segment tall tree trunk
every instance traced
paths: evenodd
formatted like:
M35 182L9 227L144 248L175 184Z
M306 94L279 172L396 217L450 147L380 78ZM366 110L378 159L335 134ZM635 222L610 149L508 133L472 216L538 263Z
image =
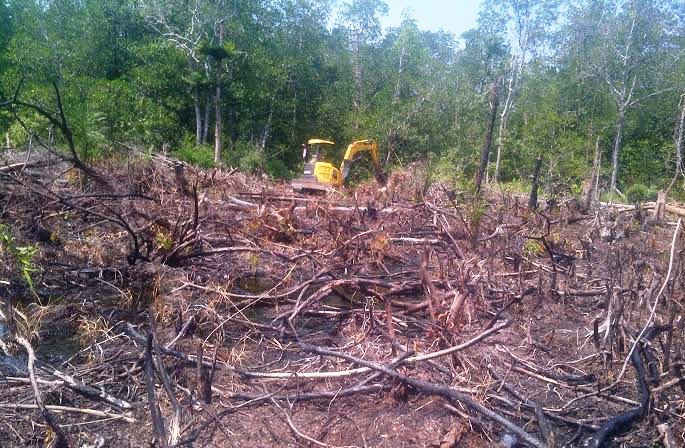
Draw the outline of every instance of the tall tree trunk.
M222 112L221 108L222 84L222 77L221 73L222 61L220 58L217 62L216 84L215 101L215 111L214 160L215 164L219 163L221 158L222 140ZM222 23L219 27L219 33L218 42L220 46L223 42L223 38L224 28Z
M612 171L610 185L610 191L613 192L617 190L617 180L619 168L619 159L622 141L623 131L625 121L626 109L625 104L622 99L619 105L619 109L616 126L616 133L613 146L612 157Z
M362 93L362 76L361 57L361 43L357 41L355 52L354 67L354 71L355 89L353 99L353 108L354 112L353 129L356 131L359 127L359 116L361 111Z
M490 107L491 109L489 122L484 144L481 154L480 164L476 174L474 182L475 184L476 194L480 194L483 177L487 169L492 143L492 138L497 115L497 111L499 104L499 93L501 80L499 77L490 87Z
M600 135L598 135L596 139L593 167L591 173L591 178L583 199L582 209L585 214L590 210L593 200L596 196L596 192L598 187L601 164Z
M298 93L298 89L296 85L294 89L293 100L292 114L291 133L291 143L296 144L297 142L295 141L297 125L297 109ZM306 94L305 97L306 99Z
M539 155L535 162L531 190L529 198L528 207L531 211L537 209L538 197L539 184L540 174L542 163L542 159Z
M204 119L201 142L203 145L207 143L211 114L212 104L212 99L210 94L206 101L205 108Z
M270 107L268 119L263 132L262 137L260 144L260 150L263 152L265 149L272 123L275 99L275 94L271 99L270 103Z
M395 141L398 131L395 127L395 111L397 111L400 99L401 85L404 58L405 54L404 44L401 49L398 65L398 69L396 82L393 95L391 111L390 112L390 122L387 135L387 151L385 164L389 161L390 154L394 152Z
M676 182L679 176L681 175L685 176L683 164L683 153L682 155L685 129L685 92L681 95L680 104L680 118L676 125L675 140L675 146L676 164L674 176L665 193L668 194Z
M198 145L202 144L202 128L203 124L202 117L200 102L199 93L199 89L196 84L193 88L193 99L195 116L196 128L196 144Z
M508 83L508 90L501 114L498 133L496 157L495 170L493 180L495 183L499 182L501 161L501 155L510 111L512 107L514 93L518 83L518 78L523 69L523 62L525 59L525 54L521 56L522 60L521 63L517 60Z
M214 142L214 161L217 165L220 161L221 157L221 147L222 143L221 139L222 127L221 94L221 81L217 79L216 91L214 99L215 107L215 119Z

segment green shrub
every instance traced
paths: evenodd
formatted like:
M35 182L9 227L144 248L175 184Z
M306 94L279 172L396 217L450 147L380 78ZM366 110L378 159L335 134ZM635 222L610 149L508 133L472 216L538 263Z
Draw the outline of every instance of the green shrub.
M629 203L643 202L652 200L656 200L657 192L653 189L649 188L643 184L637 183L630 186L625 192L626 198Z
M262 151L253 142L246 140L240 139L235 142L232 148L226 150L224 154L224 162L230 166L237 167L242 171L248 173L255 173L264 170L266 160Z
M621 204L625 201L624 200L618 193L614 192L605 191L605 192L599 195L599 200L602 202L611 202L615 204Z
M4 224L0 224L0 258L3 268L18 271L31 292L35 294L33 279L34 273L39 272L39 268L35 265L34 261L38 254L39 250L38 246L34 245L22 246L17 245L16 241L11 231L10 227ZM0 275L7 273L0 269Z
M530 193L531 188L531 184L521 179L517 178L514 178L507 182L498 183L504 193L514 194L517 193Z
M265 166L265 170L269 176L278 179L286 179L291 177L291 172L288 168L285 162L279 159L271 159L266 161Z
M174 151L173 154L181 160L198 167L205 168L209 168L214 167L214 158L213 147L209 145L195 145L193 136L187 136L182 143L180 148Z

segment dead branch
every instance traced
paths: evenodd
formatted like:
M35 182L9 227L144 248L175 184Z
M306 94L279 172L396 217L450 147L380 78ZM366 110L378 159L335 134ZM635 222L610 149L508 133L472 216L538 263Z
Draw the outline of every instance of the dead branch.
M145 372L147 389L148 405L154 430L156 435L157 441L162 448L168 447L167 440L167 434L166 429L156 396L154 370L152 334L147 337L145 352Z
M43 418L52 431L55 437L50 446L54 448L68 448L69 444L67 439L60 427L55 421L49 411L44 404L38 385L36 378L34 366L36 361L35 353L30 343L24 338L20 336L15 336L15 341L24 347L28 355L28 370L36 404L40 410Z
M431 383L423 380L411 378L389 369L353 356L338 352L328 349L300 342L300 346L303 351L310 353L315 353L320 355L338 357L372 369L383 373L388 376L395 378L414 387L423 393L437 395L441 396L450 400L455 400L460 402L473 411L477 412L485 417L498 423L514 433L533 446L537 448L546 448L546 446L542 441L531 435L509 420L480 404L465 394L456 391L448 387Z
M590 448L601 448L617 434L628 431L634 423L645 415L648 409L650 399L649 390L645 378L644 366L640 357L641 348L638 344L631 354L631 359L635 368L637 373L636 380L637 386L641 399L639 406L624 413L617 415L601 426L588 442L586 446Z

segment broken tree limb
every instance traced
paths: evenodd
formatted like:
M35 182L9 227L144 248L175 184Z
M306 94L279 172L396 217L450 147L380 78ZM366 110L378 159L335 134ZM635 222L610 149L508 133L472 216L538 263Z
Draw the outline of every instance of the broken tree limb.
M685 207L678 205L666 203L664 207L665 212L681 217L685 217ZM635 211L635 205L621 204L601 203L599 204L603 207L611 208L620 212L626 212ZM647 202L642 205L642 209L649 210L655 210L656 206L656 202Z
M376 364L350 355L325 348L300 342L300 347L304 352L341 358L354 363L383 373L388 376L399 380L415 388L423 393L437 395L450 400L455 400L460 402L473 411L477 412L483 416L500 424L520 437L535 448L547 448L546 444L503 416L487 408L474 400L469 396L448 387L409 377L387 368Z
M128 415L120 414L92 409L71 407L58 405L45 405L45 407L48 411L52 411L58 413L78 413L102 418L115 419L119 419L127 422L128 423L136 423L136 420ZM38 405L15 403L0 403L0 409L11 410L26 410L41 409Z
M615 382L610 387L617 384L620 382L625 372L628 361L632 355L638 348L641 340L648 330L654 321L660 300L662 295L666 289L670 280L673 271L675 255L676 251L677 239L682 223L682 218L680 218L677 223L674 231L670 249L670 255L667 273L663 283L654 300L654 304L650 306L650 315L647 321L638 335L631 348L631 350L624 362L621 370Z
M665 423L657 425L657 428L659 432L663 439L663 443L665 448L675 448L678 446L677 442L669 425Z
M69 444L63 432L59 426L55 421L43 402L36 378L34 365L36 361L35 353L30 343L25 338L18 336L15 337L16 342L23 346L27 352L28 358L28 368L29 376L35 399L36 405L41 412L42 417L55 435L55 439L49 446L53 448L68 448Z
M600 448L605 446L615 435L630 430L632 425L646 414L649 405L650 397L649 390L645 378L645 370L640 355L641 350L639 344L631 354L631 359L637 373L636 378L637 387L641 398L639 406L621 414L617 415L601 426L599 430L595 433L586 445L589 448Z
M162 448L167 448L167 434L165 426L156 396L155 385L154 363L153 358L153 344L152 340L153 336L149 334L146 341L144 366L148 403L152 424L157 441Z
M154 320L154 314L151 309L150 316L150 326L152 337L152 361L173 408L174 413L171 420L170 429L169 444L173 445L177 443L180 437L182 417L182 410L171 384L171 379L168 374L161 355L156 328L156 324Z
M118 398L100 389L87 385L81 381L77 380L73 377L64 373L50 365L39 361L39 365L41 369L60 379L65 386L78 393L88 398L100 400L121 409L127 410L132 408L132 405L126 401Z

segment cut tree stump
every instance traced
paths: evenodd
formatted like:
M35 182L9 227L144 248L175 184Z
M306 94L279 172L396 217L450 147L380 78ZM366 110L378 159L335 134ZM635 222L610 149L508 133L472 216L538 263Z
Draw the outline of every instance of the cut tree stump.
M661 222L665 220L666 204L666 192L662 191L658 192L657 200L655 204L653 213L653 217L656 221Z

